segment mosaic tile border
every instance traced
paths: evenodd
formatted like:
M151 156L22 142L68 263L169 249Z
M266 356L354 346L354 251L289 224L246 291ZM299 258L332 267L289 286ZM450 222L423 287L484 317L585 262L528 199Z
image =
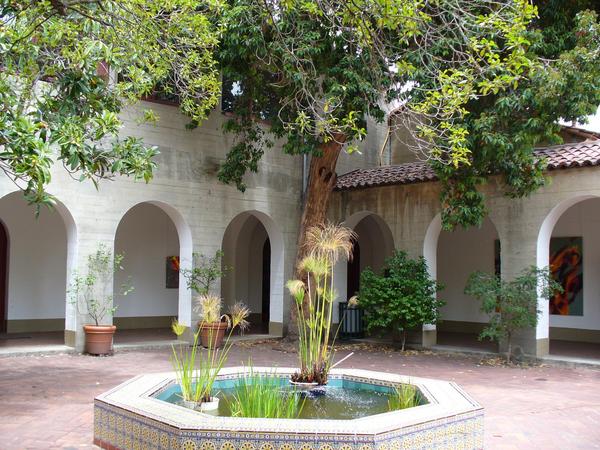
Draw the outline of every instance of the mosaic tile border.
M420 449L483 449L483 409L453 383L417 378L410 378L427 396L430 404L411 409L410 419L400 411L351 420L327 421L219 418L187 411L179 406L170 410L165 402L148 397L169 385L173 374L152 374L135 378L100 396L94 402L94 443L102 448L125 450L133 449L238 450L379 450ZM358 370L338 370L334 376L341 379L391 386L409 379L398 375ZM244 372L242 368L223 369L222 377L233 378ZM163 418L159 413L163 408L169 412Z

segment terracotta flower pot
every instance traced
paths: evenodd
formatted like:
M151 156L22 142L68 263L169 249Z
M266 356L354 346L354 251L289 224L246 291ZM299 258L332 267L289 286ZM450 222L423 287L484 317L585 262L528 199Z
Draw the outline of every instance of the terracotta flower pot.
M94 355L104 355L111 354L113 350L113 336L116 330L116 326L112 325L83 325L86 339L85 340L85 352Z
M227 331L228 326L227 322L223 322L203 323L199 323L200 331L200 337L201 345L206 348L217 348L221 347L224 337L226 329Z

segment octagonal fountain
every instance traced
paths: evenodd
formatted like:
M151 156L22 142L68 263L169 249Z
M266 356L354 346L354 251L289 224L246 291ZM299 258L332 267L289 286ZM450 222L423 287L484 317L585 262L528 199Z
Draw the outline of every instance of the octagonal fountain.
M444 381L355 369L335 369L330 372L328 385L317 395L310 395L299 419L271 419L230 417L225 400L213 415L186 408L178 404L177 384L174 373L147 374L136 377L97 397L94 406L94 444L106 449L298 450L443 449L483 449L483 409L454 383ZM389 412L387 400L394 388L403 384L412 384L419 390L419 406ZM244 366L221 369L214 387L220 397L226 399L237 380L246 374L247 370ZM253 368L255 373L281 377L283 384L296 369Z

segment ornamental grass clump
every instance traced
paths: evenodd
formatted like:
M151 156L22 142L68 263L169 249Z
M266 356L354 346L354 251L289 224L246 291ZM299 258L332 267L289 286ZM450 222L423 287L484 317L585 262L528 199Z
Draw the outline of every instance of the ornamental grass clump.
M249 372L239 379L232 399L229 404L233 416L237 417L260 418L298 418L302 411L305 401L305 397L295 390L284 389L280 378L272 373L264 374L256 373L251 365Z
M307 256L298 264L302 279L288 281L287 287L296 302L299 337L299 354L300 370L291 376L294 382L326 384L333 355L332 349L335 338L331 333L333 306L336 295L334 289L334 266L340 257L351 258L355 233L347 228L330 224L312 227L307 232Z
M219 372L226 362L233 343L230 339L235 328L245 329L248 325L247 318L250 310L242 303L236 303L230 308L226 318L229 325L229 331L221 348L209 347L203 351L198 348L198 341L200 334L200 330L195 333L192 345L182 344L177 347L173 344L171 360L177 382L180 386L182 400L195 403L210 402L213 385ZM180 337L185 331L187 327L183 326L175 320L172 325L172 331Z
M388 400L388 407L389 411L401 410L417 406L420 404L420 395L418 389L414 385L408 384L402 384L395 387L393 392Z

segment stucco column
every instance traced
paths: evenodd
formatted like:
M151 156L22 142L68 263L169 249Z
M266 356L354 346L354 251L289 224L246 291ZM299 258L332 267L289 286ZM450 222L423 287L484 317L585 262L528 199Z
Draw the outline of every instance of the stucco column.
M397 241L396 247L400 250L404 250L412 258L424 257L426 261L429 274L431 278L435 280L437 276L437 246L439 235L441 231L441 219L439 214L435 215L434 210L425 210L419 215L413 215L410 221L401 222L396 231ZM409 334L409 342L428 348L437 345L437 328L436 324L423 324L420 331Z
M513 200L509 207L497 210L496 216L492 218L497 227L501 246L501 275L504 280L511 280L525 269L537 265L538 253L538 236L539 224L533 215L528 213L527 208ZM513 348L520 347L525 354L536 356L543 356L549 353L549 328L548 301L539 297L537 307L540 312L537 327L519 332L513 339ZM501 343L500 347L503 352L506 348L506 343Z

